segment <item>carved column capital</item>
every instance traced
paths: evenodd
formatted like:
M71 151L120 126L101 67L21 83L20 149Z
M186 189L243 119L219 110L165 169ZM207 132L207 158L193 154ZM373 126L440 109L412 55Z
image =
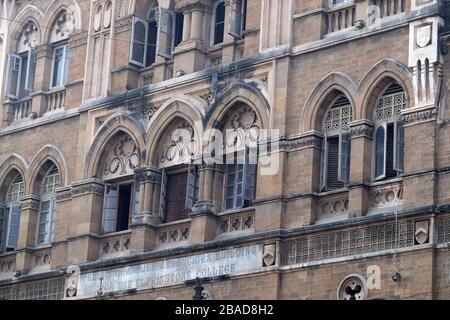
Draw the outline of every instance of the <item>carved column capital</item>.
M73 198L74 197L81 196L87 194L94 194L103 195L104 193L104 182L100 180L96 179L89 179L87 180L86 180L74 183L72 185L71 193Z
M39 211L39 209L40 197L35 195L28 195L21 198L21 210L28 210Z
M349 124L349 128L348 132L352 138L361 137L366 137L370 139L374 138L373 137L374 131L374 125L372 122L366 121L356 121Z
M194 11L200 11L211 12L213 7L211 2L206 0L176 0L175 8L178 10L185 12Z
M307 148L321 148L322 144L323 137L319 133L314 131L315 132L310 132L297 136L288 138L280 141L280 149L284 151L292 151Z
M406 109L402 111L402 118L404 123L409 125L432 120L436 120L437 116L437 111L435 107L431 106L432 107L422 108L415 108L411 110Z
M137 169L135 171L136 178L139 183L161 183L161 179L162 173L160 169L155 167L145 167Z

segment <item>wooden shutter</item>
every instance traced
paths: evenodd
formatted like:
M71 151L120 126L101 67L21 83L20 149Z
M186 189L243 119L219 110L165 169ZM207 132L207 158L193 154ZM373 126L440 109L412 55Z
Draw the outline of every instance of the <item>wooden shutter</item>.
M327 136L324 136L322 143L321 162L321 176L320 174L321 182L321 191L325 190L327 186L326 181L327 183L327 167L328 159L327 161L328 151L328 140Z
M331 138L328 138L327 159L327 177L326 175L327 183L327 189L331 190L336 189L343 187L343 183L338 180L339 166L340 161L339 160L339 137L335 137Z
M17 248L19 235L20 223L20 204L13 204L10 209L9 216L9 226L8 235L7 248L13 250Z
M387 136L386 131L387 127L386 123L376 128L375 134L375 175L374 180L380 180L386 178L386 158Z
M188 179L188 175L187 171L180 173L167 175L167 185L166 206L166 210L165 223L173 222L187 218L186 201L187 187Z
M36 64L36 52L35 48L30 48L28 54L27 68L26 72L25 89L27 91L32 91L34 87L35 72Z
M13 54L8 54L7 61L7 68L6 73L4 95L8 97L13 99L17 99L19 94L20 81L22 70L22 59L19 55Z
M341 133L340 135L339 148L339 160L338 177L338 181L342 182L346 184L349 182L350 164L350 154L351 150L350 135L347 133Z
M386 133L386 162L385 160L386 166L386 178L394 178L398 176L398 171L394 170L395 160L395 133L394 124L390 122L387 126Z
M186 210L191 211L196 201L197 189L197 168L195 165L189 164L188 170L188 174L186 192L186 202L185 206Z
M159 13L160 17L159 20L159 24L157 42L157 49L156 54L164 58L168 59L172 59L173 57L172 53L173 49L174 38L175 22L175 14L171 11L164 8L160 8Z
M166 204L167 184L167 176L164 169L163 168L161 179L160 199L159 218L160 216L161 221L165 221L166 211Z
M245 151L245 158L243 170L243 199L251 201L255 198L256 183L257 163L257 150L252 148Z
M235 38L240 39L242 38L242 26L243 14L241 1L231 1L229 16L228 33Z
M397 172L402 173L404 170L404 128L402 123L400 122L396 122L394 128L395 133L394 136L395 140L394 145L394 168Z
M106 185L105 192L104 200L103 227L103 233L110 233L116 231L117 217L118 190L117 186L110 185Z
M5 208L1 206L0 207L0 252L1 254L4 250L5 229Z
M134 15L132 25L132 44L130 50L130 63L143 67L147 66L146 65L147 46L146 43L148 32L148 22L135 16Z

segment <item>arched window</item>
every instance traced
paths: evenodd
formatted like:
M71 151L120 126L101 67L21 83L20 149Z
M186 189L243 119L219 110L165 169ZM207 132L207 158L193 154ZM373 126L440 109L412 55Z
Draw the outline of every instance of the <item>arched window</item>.
M52 165L48 170L42 180L40 191L40 197L39 218L37 232L37 246L50 244L54 238L54 233L56 209L56 190L60 185L60 174L56 165Z
M7 65L5 87L4 92L7 97L14 99L24 99L29 97L33 89L34 85L36 58L36 47L38 44L38 28L34 22L31 21L26 23L20 35L17 47L15 53L9 53L7 59Z
M139 184L135 179L134 170L140 167L141 159L141 155L134 141L129 135L124 132L118 132L108 143L108 147L104 150L98 170L98 176L106 183L103 210L103 233L110 233L128 230L134 214L137 213L139 205Z
M398 177L404 171L404 128L401 119L401 111L406 108L406 95L402 87L398 84L394 82L386 88L382 95L378 100L376 105L374 118L376 126L375 129L374 159L374 180L378 181L386 179L390 179Z
M191 125L185 120L181 118L177 118L166 128L158 143L159 147L156 152L157 156L158 166L162 171L159 215L164 222L168 223L185 219L189 217L189 214L197 200L198 190L198 173L197 166L193 164L193 156L196 151L196 145L194 141L194 131Z
M50 40L51 45L53 48L53 54L51 78L51 87L53 88L62 87L66 85L68 81L70 54L68 41L70 33L73 31L73 17L65 11L62 11L55 21L51 31Z
M221 1L216 4L214 14L214 22L213 20L214 32L213 43L214 45L222 43L224 41L225 21L225 1Z
M142 67L148 67L154 64L158 55L167 59L172 59L174 48L182 41L184 17L180 11L176 13L170 9L160 8L156 2L153 7L149 10L145 19L134 16L133 19L132 42L130 57L130 63Z
M343 95L339 95L331 104L325 116L323 127L324 138L322 156L322 191L326 191L344 188L349 181L350 165L350 151L351 147L350 136L348 132L348 125L352 120L352 107L348 99Z
M225 165L224 196L224 210L230 210L242 208L250 206L255 198L257 165L258 161L258 141L261 127L261 123L253 109L247 105L237 104L227 114L223 131L225 138L225 152L224 161Z
M18 173L14 178L8 188L6 196L5 207L0 207L0 252L14 251L17 247L18 243L20 222L20 209L21 207L20 200L24 193L24 182L22 176Z

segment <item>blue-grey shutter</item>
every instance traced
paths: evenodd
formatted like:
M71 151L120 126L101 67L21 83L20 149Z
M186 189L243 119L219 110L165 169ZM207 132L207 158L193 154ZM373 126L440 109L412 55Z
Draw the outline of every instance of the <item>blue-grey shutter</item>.
M130 50L130 63L137 65L141 67L145 67L146 63L146 59L147 45L146 45L148 33L148 22L135 16L134 15L132 25L132 44Z
M7 59L7 67L5 81L4 95L8 97L13 99L17 99L19 95L20 81L22 70L22 58L18 55L9 53Z
M27 68L25 84L25 90L30 92L33 91L34 85L35 74L36 62L36 52L35 48L30 48L28 54Z
M4 251L4 247L5 231L6 217L5 212L5 208L1 206L0 207L0 253Z
M340 135L339 158L339 166L338 179L340 182L347 183L349 182L350 166L350 156L351 148L350 135L347 133L343 133Z
M38 245L47 244L48 240L48 232L49 232L48 228L50 224L51 218L51 214L52 210L51 205L51 201L49 200L45 200L47 201L41 201L40 204L39 216L38 229L37 243Z
M376 129L375 136L375 175L374 179L377 180L384 179L386 176L386 160L387 138L387 126L388 125L384 124Z
M257 152L256 148L251 148L246 150L245 155L245 159L243 171L243 199L248 200L254 200L255 196L256 186L257 160Z
M395 153L394 160L394 170L395 170L402 173L404 170L404 128L402 123L401 122L397 122L396 124L395 122L395 136L394 155Z
M133 213L135 216L139 214L139 208L140 202L139 204L140 194L140 181L137 179L136 178L134 189L134 194L133 209Z
M167 182L167 178L164 168L161 175L161 184L160 197L160 201L159 216L161 220L161 221L165 221L166 207Z
M229 17L228 33L235 38L240 39L242 38L242 27L243 13L241 1L232 1L231 3Z
M118 193L117 186L107 185L106 184L104 201L103 226L103 232L108 233L115 232L117 223L117 201Z
M159 13L160 17L159 18L159 22L157 42L157 47L156 54L164 58L168 59L172 59L173 57L172 53L173 49L174 38L175 22L175 14L169 10L164 8L160 8Z
M51 202L51 213L50 238L50 244L54 239L55 229L56 217L57 203L55 197Z
M189 164L188 171L187 185L186 192L186 210L191 211L196 201L197 177L197 168L194 164Z
M21 208L20 204L13 204L10 209L9 216L9 226L7 244L8 249L16 249L18 245L19 234L20 224L20 208Z

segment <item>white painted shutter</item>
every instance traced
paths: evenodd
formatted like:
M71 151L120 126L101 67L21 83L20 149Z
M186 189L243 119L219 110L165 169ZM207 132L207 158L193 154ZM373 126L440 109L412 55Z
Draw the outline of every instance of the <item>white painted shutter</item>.
M245 151L245 158L243 172L243 199L248 200L254 200L255 196L256 186L257 160L257 148L252 148Z
M13 54L8 54L7 61L7 66L5 82L4 95L8 97L13 99L17 99L19 94L20 81L22 66L22 59L19 55Z
M35 48L30 48L28 54L27 68L25 86L25 90L30 92L33 91L34 85L35 74L36 62L36 52Z
M7 244L7 248L10 249L16 249L18 245L19 232L20 226L20 204L15 204L11 206L8 219L9 219L9 226Z
M404 171L404 128L402 123L398 122L396 122L394 128L394 141L395 139L394 146L394 170L401 173Z
M103 216L103 232L108 233L115 232L117 223L117 201L118 193L117 186L106 185L105 190Z
M165 220L166 208L167 181L167 177L164 169L163 169L161 177L161 184L160 197L160 201L159 216L162 222L163 221Z
M375 174L374 180L380 180L386 178L386 161L387 139L387 124L385 123L377 128L376 127L375 136Z
M347 133L342 133L340 134L339 157L338 180L339 181L344 183L348 183L349 181L350 165L350 154L351 150L350 135Z
M160 16L159 22L157 42L157 49L156 54L167 59L172 59L173 57L172 53L173 49L174 38L175 22L175 14L171 11L164 8L160 8L159 12Z
M243 17L242 6L241 1L233 0L235 1L231 1L229 16L229 18L228 33L235 38L240 39L242 38L242 23Z
M147 43L146 45L148 33L148 22L135 16L134 15L132 25L132 44L130 50L130 63L143 67L147 66L146 65Z
M197 181L197 168L194 164L189 164L188 171L187 185L186 192L186 208L188 211L192 211L192 209L196 201Z

